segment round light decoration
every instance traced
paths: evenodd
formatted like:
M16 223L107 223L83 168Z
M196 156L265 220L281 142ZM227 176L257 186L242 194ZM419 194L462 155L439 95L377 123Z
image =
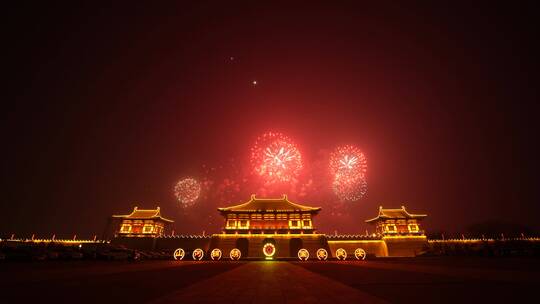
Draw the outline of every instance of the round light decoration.
M328 256L328 252L323 248L321 248L317 250L316 255L317 253L317 258L320 260L327 260Z
M239 249L235 248L230 251L230 259L233 260L239 260L241 257L241 251Z
M365 260L366 256L366 254L365 250L361 248L357 248L354 252L354 254L356 258L356 259L361 260Z
M266 243L263 247L263 251L264 255L268 258L272 258L274 256L276 249L275 250L275 245L271 243Z
M204 251L202 249L198 248L194 250L192 254L193 260L202 260L204 256Z
M175 250L173 254L173 258L176 260L181 260L183 259L185 255L185 251L181 248L179 248Z
M347 258L347 254L345 250L342 248L340 248L336 250L336 258L339 260L345 260Z
M298 251L298 258L302 261L307 261L309 258L309 254L308 250L307 250L303 248Z
M222 253L220 249L216 248L212 250L210 256L212 260L216 261L221 259L222 255Z

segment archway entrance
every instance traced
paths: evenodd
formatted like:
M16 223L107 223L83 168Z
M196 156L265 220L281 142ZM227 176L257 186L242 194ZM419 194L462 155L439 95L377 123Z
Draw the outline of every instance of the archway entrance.
M249 240L246 238L238 238L236 242L236 248L238 248L241 252L241 257L243 258L247 258L249 255L248 249L249 247Z
M290 254L289 252L290 257L297 257L298 251L303 248L303 243L302 239L298 238L293 238L291 239L290 240L289 246L290 250Z

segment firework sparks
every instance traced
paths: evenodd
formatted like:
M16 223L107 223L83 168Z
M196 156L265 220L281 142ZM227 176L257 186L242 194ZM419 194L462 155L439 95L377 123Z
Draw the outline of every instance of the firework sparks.
M296 178L299 174L302 167L302 160L301 155L297 147L291 139L280 133L268 132L259 137L252 148L251 153L251 163L253 167L253 171L258 175L264 178L267 184L290 181Z
M198 199L201 192L201 184L196 180L192 178L185 178L179 181L178 181L174 188L174 193L179 202L181 202L183 206L188 207L193 205Z
M339 199L343 201L356 201L360 199L366 195L368 187L367 186L367 182L364 178L358 179L360 180L341 178L336 178L332 185L334 192Z
M330 156L330 172L332 175L333 181L332 185L334 192L341 200L350 201L355 201L363 197L367 192L367 183L366 179L367 167L367 160L362 151L355 147L350 145L337 147Z
M334 151L330 156L330 170L332 175L338 175L357 178L363 178L367 171L367 159L361 150L351 145L337 147Z

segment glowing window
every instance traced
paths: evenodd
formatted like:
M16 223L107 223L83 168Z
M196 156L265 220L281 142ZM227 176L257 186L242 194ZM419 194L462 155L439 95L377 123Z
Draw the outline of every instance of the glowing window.
M300 219L300 214L291 214L289 218L292 219Z
M302 214L302 218L305 219L310 219L311 217L309 213L304 213L306 214Z
M306 228L311 228L311 221L309 220L304 220L302 221L303 223L303 227Z
M239 220L238 223L238 228L241 229L248 229L249 227L249 221L247 220Z
M397 232L397 228L395 224L387 224L386 227L386 232L391 233L395 233Z
M229 219L236 219L236 214L228 214L227 217Z
M226 228L228 229L232 229L236 228L236 220L227 220Z
M257 220L261 220L262 219L262 215L260 214L252 214L251 217L251 219Z
M409 224L408 227L409 232L413 232L414 233L419 231L419 228L417 224Z
M276 217L277 220L286 220L287 218L287 214L277 214Z
M275 215L273 214L264 214L264 220L273 220L275 219Z
M132 226L129 224L122 224L120 232L121 231L123 233L127 233L131 232Z
M143 229L143 233L152 233L154 228L153 225L147 225L149 224L145 225L144 225Z
M238 218L241 219L249 219L249 214L240 214Z
M300 221L298 220L290 220L289 223L289 228L294 229L298 229L302 228L300 226Z

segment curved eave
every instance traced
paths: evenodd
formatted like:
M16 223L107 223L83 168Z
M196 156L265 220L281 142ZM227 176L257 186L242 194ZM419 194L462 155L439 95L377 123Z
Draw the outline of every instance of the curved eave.
M228 207L217 208L218 211L223 212L244 212L248 213L261 212L305 212L316 213L318 212L323 208L319 207L314 207L306 206L294 203L288 200L287 195L283 195L283 197L279 199L271 198L255 198L255 195L252 195L250 200L244 203ZM269 202L280 200L280 199L286 202L294 208L290 209L241 209L244 208L249 208L249 205L258 202L271 201Z
M217 208L218 211L223 212L244 212L248 213L261 212L290 212L288 213L295 212L318 212L323 209L320 207L313 207L309 209L305 210L306 209L282 209L284 210L276 209L236 209L232 207L225 207L221 208Z
M160 216L148 217L130 217L130 215L114 215L111 217L115 218L119 218L133 220L154 220L158 219L163 221L173 223L174 221Z
M366 223L369 223L377 221L379 218L380 217L375 217L377 218L368 219L370 220L365 220Z
M427 215L423 214L409 214L409 216L405 217L396 217L382 216L378 216L375 218L370 219L365 221L367 223L375 222L375 221L379 220L394 219L398 220L399 219L421 219L425 217L427 217Z
M164 218L160 216L159 218L164 221L172 223L175 221L173 220L169 220L171 219Z

